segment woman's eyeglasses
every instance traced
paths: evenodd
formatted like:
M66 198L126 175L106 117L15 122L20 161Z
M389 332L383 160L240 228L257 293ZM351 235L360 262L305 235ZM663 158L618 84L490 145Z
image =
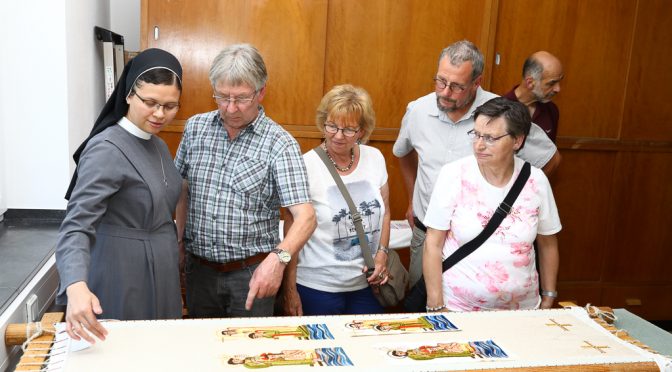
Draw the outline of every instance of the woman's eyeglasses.
M467 132L467 134L474 143L476 142L480 139L482 139L487 146L491 146L495 145L497 141L511 134L507 133L500 136L494 137L490 135L486 134L487 135L482 135L474 130L471 130Z
M176 111L180 108L180 103L172 102L161 104L156 101L152 99L146 99L140 96L135 92L134 94L138 99L142 101L145 106L149 109L154 110L159 110L163 106L164 112L171 113Z
M323 125L325 126L324 127L326 132L332 134L336 134L339 132L337 131L342 131L343 135L347 137L352 137L356 135L359 131L361 129L357 128L357 129L347 127L345 128L340 128L334 123L328 122Z

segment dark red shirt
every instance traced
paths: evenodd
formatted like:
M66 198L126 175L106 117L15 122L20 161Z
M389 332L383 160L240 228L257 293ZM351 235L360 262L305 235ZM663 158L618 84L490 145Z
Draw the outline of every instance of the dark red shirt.
M532 117L532 122L540 126L554 143L556 142L557 132L559 117L559 110L553 102L543 103L537 101L535 111ZM518 86L518 84L507 93L502 96L513 101L518 101L518 100L515 94L515 90Z

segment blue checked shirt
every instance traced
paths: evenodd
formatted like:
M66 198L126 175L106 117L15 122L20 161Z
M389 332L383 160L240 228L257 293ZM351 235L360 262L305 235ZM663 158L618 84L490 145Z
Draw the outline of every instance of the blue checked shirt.
M279 244L279 208L297 204L310 202L309 191L306 171L298 144L291 135L265 115L262 107L256 120L242 130L232 141L223 127L217 110L193 116L186 123L182 139L175 158L175 164L184 179L188 181L189 187L187 220L183 239L187 251L213 262L228 262L244 259L259 253L269 252Z

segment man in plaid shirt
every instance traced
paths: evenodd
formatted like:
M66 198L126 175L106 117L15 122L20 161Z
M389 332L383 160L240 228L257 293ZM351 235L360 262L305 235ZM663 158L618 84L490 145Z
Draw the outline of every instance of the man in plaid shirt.
M316 227L316 217L310 201L307 177L299 146L291 135L265 115L261 102L265 94L267 74L264 62L258 51L250 44L236 44L226 48L214 59L209 76L214 92L213 97L218 106L218 110L192 116L187 123L174 161L183 178L183 190L176 215L181 254L185 252L186 304L190 317L217 317L268 316L273 314L274 297L282 280L284 269L290 259L295 258ZM279 236L279 207L286 207L295 221L281 242Z

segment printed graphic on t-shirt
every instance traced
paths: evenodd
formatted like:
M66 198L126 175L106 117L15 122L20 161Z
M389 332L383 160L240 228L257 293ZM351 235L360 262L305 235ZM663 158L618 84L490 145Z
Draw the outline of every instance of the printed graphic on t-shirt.
M327 199L331 208L333 242L334 246L335 258L340 261L349 261L362 255L355 225L348 206L338 187L334 185L329 187L327 191ZM358 181L346 185L361 217L364 231L371 251L375 251L379 240L381 225L381 202L376 198L376 194L367 181Z

